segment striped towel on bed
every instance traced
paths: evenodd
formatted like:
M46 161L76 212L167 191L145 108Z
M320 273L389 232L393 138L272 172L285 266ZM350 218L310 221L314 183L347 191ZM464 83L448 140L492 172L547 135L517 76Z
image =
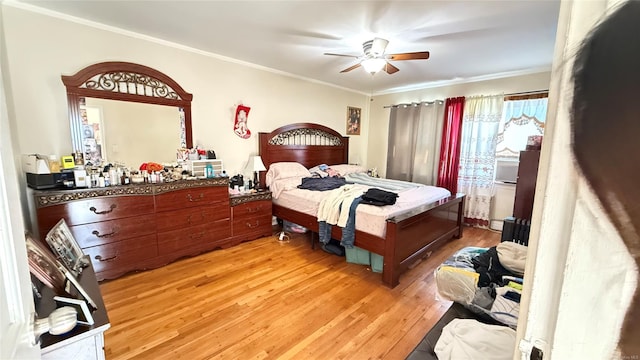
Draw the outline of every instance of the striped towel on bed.
M375 178L363 173L352 173L346 175L345 178L348 183L354 183L364 185L389 191L398 193L399 192L422 186L425 185L398 180Z

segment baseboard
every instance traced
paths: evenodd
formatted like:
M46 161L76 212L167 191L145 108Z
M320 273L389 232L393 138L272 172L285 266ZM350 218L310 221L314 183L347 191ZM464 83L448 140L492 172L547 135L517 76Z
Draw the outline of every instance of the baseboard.
M503 227L503 220L491 220L490 223L490 229L500 231L502 231Z

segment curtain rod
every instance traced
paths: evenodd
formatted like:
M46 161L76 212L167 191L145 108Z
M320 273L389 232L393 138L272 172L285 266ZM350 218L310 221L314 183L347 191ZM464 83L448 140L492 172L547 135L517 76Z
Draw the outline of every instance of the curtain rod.
M519 96L534 95L539 94L543 94L547 93L548 95L549 90L547 89L540 89L542 90L537 90L524 92L514 93L508 93L503 95L504 97ZM436 100L434 101L428 101L416 103L416 102L411 103L407 103L392 105L387 105L382 107L385 108L391 108L401 106L417 106L420 104L425 104L427 105L434 104L436 101L442 103L444 102L441 100Z
M437 102L440 103L444 103L444 101L442 100L436 100L432 101L427 101L419 102L407 103L392 105L387 105L382 107L385 108L390 108L402 106L416 106L424 104L425 105L429 105L433 104Z
M507 96L513 96L530 95L547 93L550 91L547 89L541 89L543 90L538 90L523 92L516 93L512 93L504 94L505 98Z

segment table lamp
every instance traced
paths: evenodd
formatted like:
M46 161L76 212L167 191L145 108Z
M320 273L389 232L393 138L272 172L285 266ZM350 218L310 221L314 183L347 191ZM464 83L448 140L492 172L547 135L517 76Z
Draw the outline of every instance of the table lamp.
M257 156L251 156L248 163L248 168L252 171L254 172L254 188L260 192L261 188L259 182L259 174L257 174L261 171L265 171L267 170L260 156L259 155Z

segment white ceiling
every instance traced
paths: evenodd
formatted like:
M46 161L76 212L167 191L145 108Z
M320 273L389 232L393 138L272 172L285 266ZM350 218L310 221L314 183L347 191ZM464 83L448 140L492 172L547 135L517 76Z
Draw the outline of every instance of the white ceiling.
M559 8L559 0L445 1L161 1L128 1L106 0L80 1L44 1L22 0L20 2L127 30L302 77L370 94L376 94L432 86L436 83L459 82L467 79L498 77L505 74L530 73L550 70ZM392 61L400 71L392 75L382 72L372 76L360 68L347 73L338 72L356 63L357 59L322 55L326 52L361 55L363 42L377 36L390 40L385 53L431 51L430 60Z

